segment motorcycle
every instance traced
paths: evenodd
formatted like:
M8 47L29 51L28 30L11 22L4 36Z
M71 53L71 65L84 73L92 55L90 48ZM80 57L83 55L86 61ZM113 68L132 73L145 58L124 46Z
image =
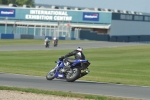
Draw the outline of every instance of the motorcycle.
M54 47L57 47L58 41L59 40L54 40L53 45L54 43Z
M59 59L57 60L59 61L55 61L56 65L56 67L55 67L47 73L46 78L48 80L53 80L54 78L59 79L66 79L66 81L71 82L73 82L78 79L88 74L89 72L88 67L90 64L91 63L87 60L69 60L68 58L67 63L64 63L64 61ZM64 66L68 65L67 66L69 65L70 66L65 73L64 71L63 73L64 67Z

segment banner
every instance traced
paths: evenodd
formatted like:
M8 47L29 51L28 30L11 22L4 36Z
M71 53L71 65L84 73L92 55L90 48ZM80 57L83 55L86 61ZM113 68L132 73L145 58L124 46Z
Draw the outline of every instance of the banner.
M99 21L99 13L89 12L83 12L83 20L86 21Z
M0 7L0 17L15 17L15 9L7 9L3 8L1 9Z

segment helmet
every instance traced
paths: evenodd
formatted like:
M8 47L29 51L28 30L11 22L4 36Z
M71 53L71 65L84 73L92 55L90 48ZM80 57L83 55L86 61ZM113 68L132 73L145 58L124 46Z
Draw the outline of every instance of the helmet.
M55 40L56 40L56 37L52 38Z
M79 47L75 50L77 50L81 52L83 51L83 48Z

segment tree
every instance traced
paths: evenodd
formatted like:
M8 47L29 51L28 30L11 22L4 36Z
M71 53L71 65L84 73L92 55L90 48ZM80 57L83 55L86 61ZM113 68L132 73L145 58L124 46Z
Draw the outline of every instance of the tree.
M23 6L24 4L32 6L34 6L35 3L34 0L0 0L0 4L6 4L7 5L11 3L13 4L17 4L19 6Z
M25 4L27 5L34 6L34 0L16 0L16 4L21 6Z
M4 5L8 4L8 1L7 0L2 0L2 4L6 4Z
M14 4L16 3L16 0L6 0L8 5L9 4L11 3Z

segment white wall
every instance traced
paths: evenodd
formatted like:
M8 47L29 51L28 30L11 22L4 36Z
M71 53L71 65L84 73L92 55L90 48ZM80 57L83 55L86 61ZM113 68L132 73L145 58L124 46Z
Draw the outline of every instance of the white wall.
M112 20L111 26L109 34L110 34L110 36L118 35L122 36L120 35L150 35L150 22L144 22L140 21L142 22L138 21L126 21L116 20Z

